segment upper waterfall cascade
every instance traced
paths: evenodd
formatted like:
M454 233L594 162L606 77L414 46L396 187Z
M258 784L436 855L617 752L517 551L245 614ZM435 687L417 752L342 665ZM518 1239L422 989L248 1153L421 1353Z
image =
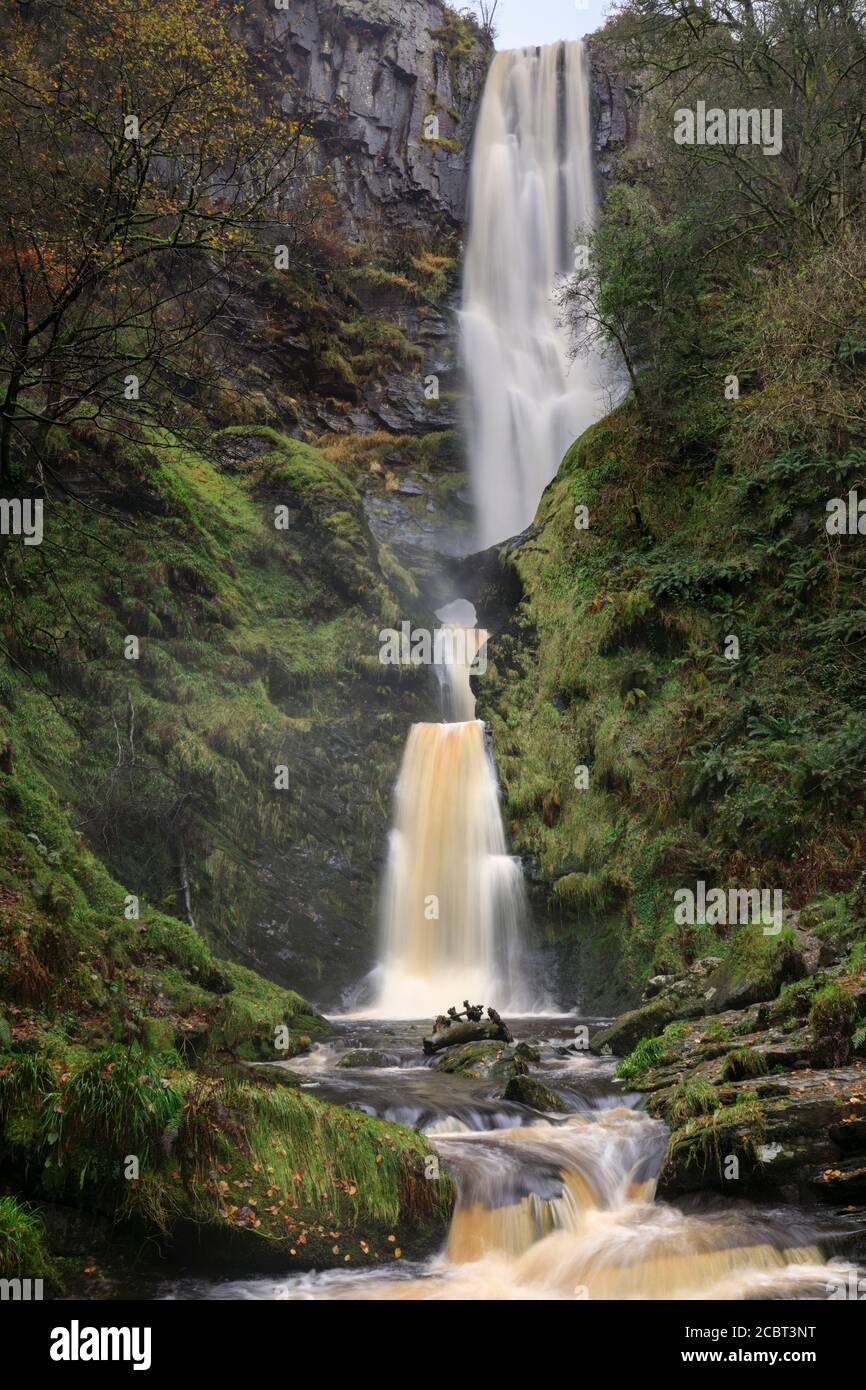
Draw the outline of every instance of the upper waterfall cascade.
M596 358L570 361L567 335L559 324L555 293L557 278L574 268L574 240L577 229L592 224L596 209L586 54L581 41L502 52L493 59L486 84L473 149L470 190L470 223L460 318L461 350L467 382L467 434L479 543L482 548L522 531L532 520L541 494L573 440L603 412L602 370Z

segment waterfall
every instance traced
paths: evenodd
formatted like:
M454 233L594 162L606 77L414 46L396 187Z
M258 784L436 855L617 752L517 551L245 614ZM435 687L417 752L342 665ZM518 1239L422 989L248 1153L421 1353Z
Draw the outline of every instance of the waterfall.
M381 906L382 954L376 981L375 1014L395 1018L431 1018L465 999L511 1010L517 1001L521 928L524 916L524 889L520 867L507 853L498 800L498 788L482 722L472 719L463 722L415 724L410 732L397 785L395 821L391 832Z
M570 362L566 332L558 326L554 290L557 277L574 267L572 243L576 228L593 222L595 205L587 65L581 41L503 52L493 59L485 87L473 151L470 191L470 225L460 318L461 348L468 389L467 427L470 465L480 547L486 547L524 529L532 521L540 496L574 439L603 412L600 365L596 359Z
M527 1006L522 968L522 937L527 913L521 865L507 853L496 774L483 723L476 719L470 674L486 646L487 632L456 620L455 614L475 611L462 599L437 614L449 620L441 631L449 640L440 644L445 658L437 669L447 722L415 724L410 731L396 788L394 824L390 834L380 909L380 963L374 974L374 1015L396 1018L433 1017L467 997L473 1002L515 1011Z
M480 542L483 547L526 528L568 445L601 412L597 362L571 364L554 297L557 277L572 268L574 229L591 222L595 211L585 56L580 42L500 53L492 63L483 97L472 160L471 219L459 326L468 387L468 444ZM434 1016L463 998L515 1012L529 1008L520 951L527 905L520 866L507 852L494 767L470 687L470 668L487 637L454 612L439 611L463 654L438 668L445 722L412 727L400 771L381 902L381 948L373 978L375 1015L397 1018Z

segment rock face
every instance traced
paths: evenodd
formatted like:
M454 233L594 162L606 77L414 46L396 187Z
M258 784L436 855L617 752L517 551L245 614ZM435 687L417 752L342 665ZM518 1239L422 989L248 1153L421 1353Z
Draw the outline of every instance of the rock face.
M866 989L852 980L844 965L820 972L782 990L774 1001L688 1019L682 1017L660 1037L657 1055L630 1084L649 1094L648 1111L668 1124L671 1135L659 1193L670 1196L708 1189L732 1195L771 1196L789 1202L824 1202L861 1207L866 1189L866 1079L857 1050L846 1065L825 1067L819 1063L816 1029L806 1017L815 998L833 982L841 982L853 1002L856 1015L849 1028L866 1015Z
M792 946L786 946L745 972L736 958L709 957L694 963L683 976L654 976L648 983L640 1007L626 1012L591 1036L591 1047L594 1052L625 1056L643 1037L654 1036L675 1019L686 1020L748 1006L775 998L783 986L802 978L807 974L803 951ZM804 949L810 944L804 940Z
M322 160L331 166L337 195L348 225L356 232L375 226L403 227L443 216L453 224L462 224L465 211L470 138L491 50L479 33L437 0L292 0L287 10L258 0L244 16L250 45L261 54L267 71L289 77L322 113L316 127Z
M639 105L636 94L628 89L623 78L616 70L603 40L590 40L588 46L593 93L593 125L595 132L596 165L603 192L615 180L618 158L635 139L637 132Z

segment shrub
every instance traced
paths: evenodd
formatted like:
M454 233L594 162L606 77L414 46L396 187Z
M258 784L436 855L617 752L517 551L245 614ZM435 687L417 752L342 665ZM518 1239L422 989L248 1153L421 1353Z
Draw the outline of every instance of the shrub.
M674 1089L666 1110L666 1119L671 1129L677 1129L693 1117L710 1115L720 1105L720 1098L715 1088L703 1078L681 1078Z
M816 1065L827 1067L847 1065L851 1058L857 1018L857 1004L850 991L836 981L827 985L815 994L809 1014L808 1021L813 1033L813 1058Z
M723 1081L737 1081L750 1077L766 1074L768 1069L764 1055L756 1050L748 1047L731 1050L725 1057L722 1066L721 1075Z
M45 1249L42 1223L38 1215L20 1203L16 1197L9 1195L0 1197L0 1277L7 1279L35 1279L49 1277L53 1271L52 1263Z

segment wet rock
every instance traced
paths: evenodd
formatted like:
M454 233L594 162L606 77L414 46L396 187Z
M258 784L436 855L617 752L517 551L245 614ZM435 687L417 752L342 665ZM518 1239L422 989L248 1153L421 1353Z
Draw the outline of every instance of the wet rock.
M673 1135L660 1190L669 1193L710 1187L731 1192L732 1180L725 1180L723 1165L714 1156L735 1155L740 1163L736 1191L774 1192L789 1201L818 1196L835 1200L834 1183L840 1192L861 1188L866 1167L866 1079L860 1070L852 1067L823 1072L778 1075L759 1088L749 1079L727 1088L721 1097L725 1102L710 1119L685 1125Z
M774 999L784 985L804 978L807 972L803 956L793 946L785 945L780 947L764 969L755 971L753 977L743 978L741 962L734 956L730 956L705 978L704 1000L706 1013L718 1013L728 1009L741 1008Z
M735 953L726 958L708 957L694 963L682 976L654 976L644 992L644 1003L620 1016L611 1024L592 1035L590 1042L591 1051L599 1053L607 1051L620 1056L626 1055L642 1037L658 1035L670 1022L717 1015L775 999L784 985L803 979L807 971L801 952L788 943L769 953L760 964L745 970L740 956Z
M643 1006L620 1015L614 1022L590 1035L590 1050L597 1054L612 1053L618 1056L626 1056L643 1037L652 1036L662 1032L665 1027L677 1017L683 1017L676 1004L668 999L662 997ZM695 1003L688 1006L680 1003L679 1008L690 1007L692 1017L699 1016L703 1010L699 1004Z
M489 1076L494 1073L500 1063L509 1064L507 1045L503 1042L488 1041L468 1043L442 1051L433 1065L435 1070L451 1074L457 1073L478 1079Z
M108 1249L117 1237L116 1228L110 1219L94 1212L88 1212L56 1203L38 1201L33 1204L42 1221L47 1246L53 1255L74 1256L101 1254Z
M661 974L650 978L644 988L641 998L642 1003L647 1002L656 996L677 978L672 975L665 975Z
M344 1053L337 1064L340 1069L365 1068L384 1068L398 1065L398 1059L390 1055L374 1049L367 1049L359 1048L349 1050Z
M520 1103L542 1112L568 1113L568 1106L560 1097L536 1077L525 1075L517 1075L510 1078L503 1093L504 1099Z
M423 1038L423 1047L425 1054L432 1055L445 1049L468 1043L488 1041L511 1043L514 1039L505 1024L501 1022L497 1023L483 1022L462 1022Z

